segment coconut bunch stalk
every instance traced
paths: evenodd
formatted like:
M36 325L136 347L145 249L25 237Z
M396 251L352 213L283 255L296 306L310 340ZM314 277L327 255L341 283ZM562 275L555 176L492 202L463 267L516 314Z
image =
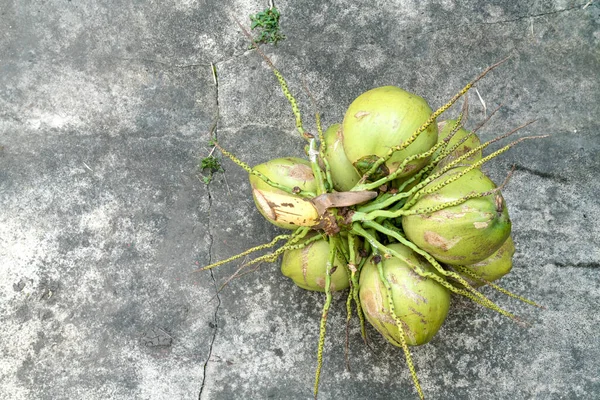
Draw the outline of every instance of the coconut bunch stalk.
M325 293L319 330L314 396L318 394L328 316L333 291L347 291L347 320L357 316L366 341L366 320L391 344L402 348L418 397L424 398L408 347L428 343L441 328L450 308L451 294L461 295L518 322L517 317L492 301L475 288L485 284L517 299L535 304L492 283L510 271L514 252L509 215L500 189L479 168L521 141L538 137L523 137L485 156L481 152L490 145L513 134L527 124L483 144L474 132L464 129L468 108L466 102L457 118L437 123L437 119L467 93L472 86L505 60L486 69L441 107L433 111L422 97L394 86L375 88L360 95L350 104L341 122L322 131L319 113L315 112L317 135L305 131L298 105L282 75L255 43L256 49L270 66L291 106L298 132L306 142L307 158L282 157L251 167L217 144L222 153L248 172L254 200L258 210L271 224L290 231L267 243L203 268L209 269L267 249L272 250L242 265L240 269L263 262L272 262L282 257L281 272L300 288Z

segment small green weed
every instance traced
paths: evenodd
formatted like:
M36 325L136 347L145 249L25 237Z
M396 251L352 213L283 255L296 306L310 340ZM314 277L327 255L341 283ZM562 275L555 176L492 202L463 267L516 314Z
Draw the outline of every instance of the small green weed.
M275 6L272 6L254 15L250 15L251 25L251 30L258 30L258 37L254 40L257 44L262 43L271 43L275 44L279 41L285 39L284 35L280 33L279 20L280 14Z
M202 174L201 178L202 182L208 185L212 180L215 173L220 172L224 172L219 159L211 154L210 155L202 159L201 160L199 168L203 172L208 169L207 174L208 175Z

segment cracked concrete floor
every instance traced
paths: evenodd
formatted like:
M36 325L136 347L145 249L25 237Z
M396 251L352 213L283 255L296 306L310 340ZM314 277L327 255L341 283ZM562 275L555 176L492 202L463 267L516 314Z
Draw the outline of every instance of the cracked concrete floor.
M280 232L254 211L246 176L229 161L208 187L201 182L196 164L210 151L209 133L218 113L217 135L221 143L251 165L279 156L303 154L291 112L269 68L248 45L232 17L248 23L247 16L265 8L267 2L190 0L173 2L52 2L7 0L1 5L0 61L0 397L7 399L160 399L311 398L322 296L297 289L279 273L277 264L262 265L257 271L241 276L216 295L216 291L238 266L230 265L195 275L192 270L266 241ZM501 281L506 288L526 295L548 307L542 312L486 292L531 323L524 328L458 298L445 325L432 342L412 353L428 399L571 399L600 397L600 268L600 229L597 225L600 159L600 81L600 6L597 2L561 0L524 2L469 0L390 1L384 2L335 0L330 2L278 1L286 41L264 49L287 79L304 112L307 129L312 130L310 102L302 87L304 81L319 105L326 125L340 121L347 106L358 94L378 85L395 84L425 97L433 107L439 106L479 71L510 53L513 59L482 81L470 95L472 127L502 102L503 108L481 133L485 140L532 119L538 119L522 135L551 134L545 141L525 142L485 168L499 182L513 164L517 170L504 194L509 205L517 251L513 273ZM411 399L416 397L401 354L371 331L372 350L363 346L355 323L350 333L350 371L344 370L345 298L336 295L329 321L320 399ZM211 63L217 67L218 87L213 80Z

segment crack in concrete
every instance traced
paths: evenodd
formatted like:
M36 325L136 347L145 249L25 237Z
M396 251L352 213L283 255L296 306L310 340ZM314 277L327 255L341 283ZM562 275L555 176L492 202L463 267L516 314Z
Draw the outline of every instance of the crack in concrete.
M203 365L203 375L200 389L198 397L198 400L202 400L202 395L205 387L207 372L207 368L209 363L212 356L213 348L217 333L218 329L218 313L221 303L216 282L212 269L210 272L216 292L215 296L217 299L217 304L213 316L213 320L214 322L212 328L214 329L210 344L208 353L207 358ZM209 227L209 235L212 247L213 238Z
M490 25L499 24L510 23L518 21L525 19L542 17L549 15L557 14L570 11L575 9L582 8L585 4L577 5L563 9L556 10L548 12L541 13L522 16L517 17L512 19L496 21L488 22L480 22L475 24L484 25Z
M217 300L217 304L213 316L213 323L211 327L214 329L210 344L207 358L203 365L203 374L198 400L202 400L202 396L205 386L208 365L212 356L213 348L216 338L218 330L218 313L221 303L216 280L212 269L211 268L210 273L215 289L215 296ZM210 137L216 139L217 137L217 132L219 116L219 99L218 78L215 64L210 64L214 79L215 89L215 94L216 114L214 122L210 130ZM209 248L208 263L212 264L212 249L214 241L212 230L211 218L212 204L212 196L210 188L210 184L208 184L207 189L209 204L209 217L208 222Z
M437 32L454 29L461 28L466 26L469 27L481 25L490 25L507 24L524 20L529 19L537 18L550 15L558 14L571 11L577 9L581 9L585 4L579 4L577 5L562 9L552 11L526 15L504 20L490 21L474 22L463 24L455 25L451 25L443 27L439 27L434 29L423 31L423 33L430 33Z

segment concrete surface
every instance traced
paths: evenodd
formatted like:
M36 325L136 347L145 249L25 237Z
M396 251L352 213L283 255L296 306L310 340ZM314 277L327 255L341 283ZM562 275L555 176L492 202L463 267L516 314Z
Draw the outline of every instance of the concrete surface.
M302 291L281 275L274 263L236 279L216 296L216 289L237 269L236 264L193 275L192 270L268 240L279 232L255 212L245 174L230 162L208 187L199 180L198 161L209 153L209 132L218 112L217 136L223 144L251 165L279 156L303 154L291 112L268 66L249 47L232 17L249 24L247 15L263 10L268 2L183 0L172 2L2 0L0 10L0 399L311 399L322 295ZM425 394L430 399L587 399L600 397L600 228L597 223L600 161L600 3L564 0L517 2L507 0L339 1L278 1L286 41L264 48L287 79L304 112L306 128L313 129L310 103L302 88L303 79L317 101L326 125L340 121L348 104L364 90L392 83L424 96L435 108L484 68L510 53L514 57L477 86L489 112L502 102L505 106L480 135L488 139L533 118L539 120L520 135L549 134L549 139L521 144L485 169L499 182L514 163L518 168L505 194L512 219L517 250L514 271L501 284L548 307L543 311L485 292L531 323L526 329L462 299L455 299L448 320L433 342L412 351ZM416 397L402 354L371 330L372 350L363 345L355 322L350 335L350 373L344 368L344 297L337 295L330 316L320 399L412 399ZM472 126L484 118L484 108L473 91L470 95ZM214 84L210 63L218 69L218 87Z

